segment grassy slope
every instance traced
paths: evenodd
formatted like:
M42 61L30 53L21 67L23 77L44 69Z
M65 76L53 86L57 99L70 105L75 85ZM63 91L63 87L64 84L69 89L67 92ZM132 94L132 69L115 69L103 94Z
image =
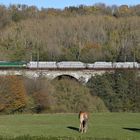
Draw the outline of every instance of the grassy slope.
M10 136L14 137L22 135L41 136L66 136L75 137L80 136L84 137L105 138L115 138L119 140L140 140L140 130L136 131L127 130L122 128L135 128L140 129L140 113L93 113L95 114L90 114L89 126L88 131L86 134L81 134L77 131L79 126L79 121L77 115L78 114L42 114L36 115L38 114L30 115L1 115L0 118L0 135L3 136Z

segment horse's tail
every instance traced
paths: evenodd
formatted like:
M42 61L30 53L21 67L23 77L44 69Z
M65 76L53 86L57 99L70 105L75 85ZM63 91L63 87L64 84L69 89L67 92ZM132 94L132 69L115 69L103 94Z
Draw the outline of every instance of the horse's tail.
M87 124L88 120L88 118L85 118L82 123L83 125L84 128Z

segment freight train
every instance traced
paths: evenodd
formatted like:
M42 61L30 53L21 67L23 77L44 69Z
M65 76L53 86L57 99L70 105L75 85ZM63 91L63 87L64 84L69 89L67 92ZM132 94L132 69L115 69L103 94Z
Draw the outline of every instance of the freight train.
M22 62L14 62L0 61L0 69L132 69L137 68L135 69L140 69L140 63L136 62L101 62L89 63L85 63L78 61L63 61L59 62L53 61L42 61L36 62L38 61Z

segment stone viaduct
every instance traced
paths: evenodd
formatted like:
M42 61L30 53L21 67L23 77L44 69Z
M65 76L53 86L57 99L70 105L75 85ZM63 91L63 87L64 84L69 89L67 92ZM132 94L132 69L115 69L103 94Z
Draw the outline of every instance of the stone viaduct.
M18 70L14 69L10 69L4 70L0 69L0 76L13 75L24 76L32 79L36 79L40 77L45 77L51 80L64 76L68 76L69 77L74 78L80 82L83 83L87 83L89 79L93 76L97 75L101 75L105 73L106 72L110 73L116 71L113 69L68 69L70 70L66 69L40 69L36 70L38 69L33 70L27 69L20 69ZM138 76L140 76L140 69L135 69L139 71Z
M90 70L86 69L78 70L74 69L70 70L56 70L58 69L52 70L31 70L27 69L17 70L8 69L10 70L0 70L0 75L22 75L29 78L35 78L35 79L39 77L45 77L51 80L52 80L58 77L64 76L68 76L74 78L80 82L83 83L87 83L89 79L93 76L98 75L100 75L106 72L106 70ZM112 70L108 71L110 72L114 71Z

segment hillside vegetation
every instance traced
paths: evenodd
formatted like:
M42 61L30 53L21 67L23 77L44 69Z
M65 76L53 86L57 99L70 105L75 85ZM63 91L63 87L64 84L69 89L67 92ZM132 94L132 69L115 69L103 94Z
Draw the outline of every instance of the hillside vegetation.
M24 113L43 113L53 112L51 113L66 112L78 112L81 110L85 110L91 112L109 112L107 111L116 112L140 112L140 78L137 71L117 71L114 73L106 73L102 75L96 75L94 78L93 76L85 86L75 80L67 78L63 78L60 80L57 79L52 81L47 80L46 78L30 79L22 77L12 76L0 77L0 112L8 114L21 112Z
M44 9L46 8L39 9L33 6L21 5L11 5L8 7L0 5L0 61L28 61L32 60L47 61L79 61L91 63L97 61L131 61L131 62L135 61L140 62L140 5L130 6L125 5L119 6L107 6L104 4L96 4L92 6L86 6L82 5L75 7L67 7L63 9ZM117 71L112 74L107 73L103 75L92 77L86 85L82 85L72 79L66 79L50 81L40 77L35 80L17 76L12 76L0 77L0 113L4 113L8 114L12 113L23 112L39 113L46 112L79 112L79 110L86 110L90 112L124 111L133 112L140 112L140 79L138 71Z
M72 60L79 60L84 62L107 61L136 61L140 62L140 25L139 27L140 19L140 7L139 5L128 7L127 5L117 6L107 6L104 4L97 4L92 6L86 6L82 5L77 7L67 7L63 10L57 9L48 9L42 8L40 10L33 6L30 7L26 5L11 5L7 7L1 5L0 8L0 60L24 61L35 60L51 61Z

